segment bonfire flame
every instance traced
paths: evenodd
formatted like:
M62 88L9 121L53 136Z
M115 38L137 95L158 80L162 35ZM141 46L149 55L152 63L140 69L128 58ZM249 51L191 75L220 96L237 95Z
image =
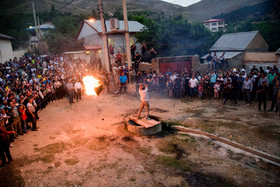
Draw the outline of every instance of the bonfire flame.
M96 93L96 90L97 88L102 86L102 85L98 79L97 79L92 76L85 76L84 78L83 76L83 81L85 88L86 92L84 92L88 95L95 95L95 96L99 95L100 91L99 93Z

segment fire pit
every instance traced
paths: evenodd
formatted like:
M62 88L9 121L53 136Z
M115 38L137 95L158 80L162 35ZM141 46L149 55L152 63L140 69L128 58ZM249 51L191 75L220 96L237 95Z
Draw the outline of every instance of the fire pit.
M134 116L127 116L129 117L125 118L125 124L127 128L127 130L136 134L141 135L151 135L159 133L162 129L162 125L161 122L153 119L149 119L146 121L139 119L138 119Z

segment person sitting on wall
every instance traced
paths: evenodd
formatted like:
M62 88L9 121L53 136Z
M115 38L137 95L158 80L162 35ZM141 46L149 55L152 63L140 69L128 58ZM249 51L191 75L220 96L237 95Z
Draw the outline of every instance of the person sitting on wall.
M118 51L116 55L116 61L114 62L118 65L121 65L122 61L122 56L119 51Z
M142 59L139 53L137 51L136 54L134 58L133 58L135 66L135 70L137 71L141 60Z

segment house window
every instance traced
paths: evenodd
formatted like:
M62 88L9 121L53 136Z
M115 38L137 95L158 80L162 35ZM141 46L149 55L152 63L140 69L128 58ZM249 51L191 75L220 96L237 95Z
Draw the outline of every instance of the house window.
M223 25L225 23L223 22L218 22L219 25Z
M216 31L218 29L215 27L211 29L213 30L211 31Z
M217 22L215 22L210 25L215 26L217 25Z

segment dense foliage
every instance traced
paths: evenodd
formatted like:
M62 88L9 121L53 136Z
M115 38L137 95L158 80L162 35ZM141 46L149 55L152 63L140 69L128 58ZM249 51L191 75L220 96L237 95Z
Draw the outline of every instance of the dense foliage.
M150 47L153 47L159 52L160 56L172 56L191 55L195 54L202 55L207 51L213 42L211 32L206 29L202 24L196 23L192 24L188 22L188 20L183 18L180 16L169 19L161 20L156 22L150 19L148 19L143 15L141 16L136 16L132 17L132 19L140 22L147 27L142 32L135 35L139 43L144 42Z

